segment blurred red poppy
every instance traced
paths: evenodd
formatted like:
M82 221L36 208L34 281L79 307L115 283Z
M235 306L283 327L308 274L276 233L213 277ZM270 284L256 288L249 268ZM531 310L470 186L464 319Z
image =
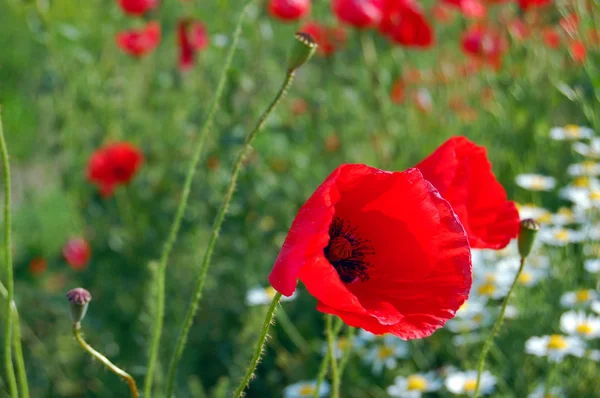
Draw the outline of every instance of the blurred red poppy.
M482 25L472 25L463 35L461 41L461 45L464 52L472 56L476 57L495 68L499 68L503 54L507 51L507 42L499 33Z
M86 268L91 256L91 249L87 241L83 238L80 237L70 238L63 248L63 255L68 264L75 270L82 270Z
M42 274L46 271L47 267L47 262L45 258L41 257L35 257L30 261L29 266L29 270L33 275L37 276Z
M311 6L310 0L270 0L268 6L269 13L276 18L285 21L293 21L301 18L309 13Z
M582 42L577 40L570 43L570 52L575 62L580 63L584 63L587 58L587 50L585 44Z
M197 21L193 22L187 19L179 21L177 25L177 33L179 49L179 68L184 71L189 69L193 66L195 53L204 49L209 45L209 38L206 29L202 23Z
M563 17L559 20L559 24L564 30L568 35L573 36L577 35L578 30L579 26L579 18L577 14L573 13Z
M542 34L543 36L543 40L546 46L551 49L556 49L560 47L561 42L561 38L559 32L553 27L548 27L543 30Z
M101 195L107 197L113 194L116 185L129 183L136 173L143 162L143 155L136 147L129 143L125 142L120 142L109 145L98 150L92 155L88 163L88 180L93 183L99 186Z
M158 46L161 38L161 30L160 25L157 21L153 21L146 24L144 28L140 30L130 30L121 32L117 34L116 39L117 45L126 53L135 57L140 57L150 53Z
M377 26L383 17L384 0L332 0L332 10L340 21L358 28L367 28Z
M304 25L300 28L300 31L311 35L318 45L317 50L318 53L324 56L330 56L345 44L347 34L344 28L340 26L334 27L329 27L315 22L311 22Z
M469 237L470 245L475 248L499 249L505 247L511 240L517 236L519 229L519 215L514 202L508 200L504 189L494 176L485 148L478 146L464 137L453 137L447 141L434 152L415 167L419 169L426 180L430 182L451 205L464 227Z
M522 10L526 11L527 10L539 7L542 7L551 4L552 0L518 0L518 3Z
M487 10L484 4L479 0L443 0L444 3L451 5L457 8L465 17L470 18L483 18L487 14Z
M158 0L118 0L118 2L123 11L128 14L137 16L142 15L151 10L157 7L158 3Z
M467 297L471 286L471 271L470 250L465 232L449 204L415 168L400 172L388 172L363 165L347 164L339 167L328 177L299 210L269 277L269 281L276 290L289 297L295 291L297 278L301 280L309 292L318 299L317 310L338 316L349 325L362 328L376 334L391 333L403 339L423 338L430 335L452 317Z
M392 41L399 44L411 47L430 47L434 42L434 35L433 30L429 23L426 19L419 4L412 0L386 0L384 10L384 15L379 27L380 32L386 36Z

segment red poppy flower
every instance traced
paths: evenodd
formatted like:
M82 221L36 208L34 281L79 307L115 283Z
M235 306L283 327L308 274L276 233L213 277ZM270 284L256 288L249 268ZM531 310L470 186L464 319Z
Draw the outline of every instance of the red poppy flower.
M493 30L480 25L474 25L467 30L462 37L461 44L464 52L475 57L497 69L501 66L502 55L507 51L507 42L501 35Z
M63 248L63 255L69 265L75 270L82 270L86 268L88 263L91 256L91 249L87 241L83 238L78 237L76 238L72 238L67 242Z
M386 36L392 41L402 45L413 47L429 47L434 43L433 30L423 14L420 5L413 0L386 0L383 19L379 26L380 32Z
M47 262L45 258L41 257L35 257L30 261L29 266L29 270L33 275L37 276L42 274L46 271L47 267Z
M559 24L565 31L565 32L571 36L575 36L578 32L579 24L579 18L577 14L573 13L564 17L559 20Z
M161 32L160 23L153 21L146 24L144 28L140 30L129 30L118 33L116 37L117 45L125 52L135 57L140 57L150 53L158 46L161 38Z
M154 8L158 5L158 0L118 0L118 2L123 11L128 14L137 16L142 15Z
M587 51L586 47L584 43L576 40L577 41L573 41L570 45L570 52L575 62L580 63L584 63L587 57Z
M463 15L468 18L482 18L487 14L487 10L484 4L479 0L444 0L443 2L458 8Z
M88 163L88 179L100 187L100 192L103 197L111 196L117 184L128 184L136 173L143 162L143 156L141 152L131 144L126 142L122 142L109 145L96 151L91 157Z
M311 6L310 0L270 0L268 7L269 13L276 18L285 21L293 21L301 18L309 13Z
M377 26L383 17L384 0L332 0L332 7L333 11L339 20L343 22L358 28L364 28Z
M204 26L201 22L192 22L187 19L179 21L177 25L177 33L179 48L179 68L184 71L189 69L193 66L195 53L204 49L209 45L209 38L206 30Z
M269 277L269 281L276 290L289 297L296 289L296 279L300 279L312 295L318 299L317 310L338 316L349 325L362 328L376 334L391 333L404 339L422 338L431 334L453 316L458 308L467 298L471 284L470 250L464 230L450 206L416 168L401 172L389 172L362 165L349 164L338 167L321 185L300 209L293 223Z
M533 8L542 7L548 5L553 1L551 0L518 0L518 3L521 8L521 9L525 11Z
M543 40L546 46L551 49L556 49L560 47L561 38L559 33L555 28L551 27L548 27L543 30L542 34L543 36Z
M324 56L331 56L337 50L345 44L347 34L345 29L341 26L333 27L329 27L313 21L302 26L300 31L311 35L318 45L317 50L318 53Z
M475 248L482 248L499 249L505 247L511 240L517 236L519 229L519 216L514 202L508 200L504 189L494 176L484 147L478 146L464 137L453 137L447 141L428 157L416 166L427 180L436 188L445 199L449 201L468 234L470 245Z

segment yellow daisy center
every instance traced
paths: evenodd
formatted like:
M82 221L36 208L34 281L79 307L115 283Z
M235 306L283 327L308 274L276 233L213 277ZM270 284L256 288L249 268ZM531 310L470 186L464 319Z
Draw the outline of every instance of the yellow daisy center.
M580 290L576 292L576 301L579 302L585 302L590 300L591 299L591 295L589 291L590 290Z
M566 136L571 138L575 138L579 137L580 128L576 125L571 124L564 126L563 130L564 130Z
M377 355L379 359L386 359L394 355L394 350L392 347L384 345L379 348Z
M472 319L477 323L480 323L483 319L483 315L481 314L478 314L474 315Z
M424 392L427 388L427 384L428 386L427 380L423 377L419 375L412 375L408 377L408 382L407 389L411 391L417 391Z
M464 390L468 392L472 392L475 390L476 384L476 380L474 379L469 379L471 380L467 380L464 385Z
M478 293L481 295L485 295L490 296L494 294L496 290L495 284L487 282L478 287Z
M559 230L554 233L554 236L557 240L562 241L567 241L569 237L569 235L568 231L564 230Z
M548 223L551 221L551 217L552 217L551 213L544 213L544 214L538 217L537 220L538 222L543 223Z
M276 291L272 286L269 286L264 289L265 293L269 298L273 299L275 296L277 292Z
M589 178L585 176L579 176L581 177L577 177L573 182L573 184L575 187L579 187L581 188L590 186L589 185Z
M593 330L590 324L586 323L582 323L584 324L581 324L576 327L576 331L580 334L587 335L591 334L593 331Z
M337 342L337 348L340 350L344 350L348 347L350 343L348 339L344 337L341 337Z
M527 272L522 272L518 279L518 281L519 283L525 285L531 282L533 278L531 274Z
M586 162L582 162L582 166L585 171L588 172L592 172L596 166L596 163L592 161L584 161Z
M558 214L564 216L568 218L571 218L573 215L573 211L570 209L565 207L561 207L558 211Z
M597 190L595 191L590 192L590 199L595 200L600 200L600 191Z
M548 340L547 347L548 349L557 350L563 350L567 347L567 343L565 339L562 336L558 335L551 335Z
M537 190L541 190L545 188L544 179L538 176L534 176L531 180L531 189Z
M300 395L303 396L311 396L313 395L315 391L315 387L313 385L307 384L303 384L305 385L300 386L299 391L298 389Z

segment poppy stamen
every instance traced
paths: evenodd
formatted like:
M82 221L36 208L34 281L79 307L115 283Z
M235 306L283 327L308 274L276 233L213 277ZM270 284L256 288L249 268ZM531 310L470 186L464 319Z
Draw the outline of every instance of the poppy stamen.
M357 227L352 228L349 223L336 217L332 222L329 230L330 240L328 245L324 250L325 256L337 271L340 278L344 283L349 284L359 280L363 282L369 279L367 271L371 264L365 261L365 256L375 254L372 246L369 240L362 239L356 234Z

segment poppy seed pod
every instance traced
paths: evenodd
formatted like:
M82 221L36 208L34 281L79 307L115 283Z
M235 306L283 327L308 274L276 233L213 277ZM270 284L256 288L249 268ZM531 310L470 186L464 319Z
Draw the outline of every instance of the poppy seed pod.
M82 321L87 311L88 305L91 300L91 295L86 289L82 288L74 288L67 293L67 297L70 304L71 314L74 323L78 323Z
M288 70L292 72L299 68L309 60L315 52L317 47L317 43L313 37L309 34L304 32L299 32L294 35L296 39L293 45L288 62Z
M540 227L539 223L532 219L526 219L521 221L520 226L520 230L518 238L518 247L519 253L522 258L526 258L530 253L532 249L535 238Z

